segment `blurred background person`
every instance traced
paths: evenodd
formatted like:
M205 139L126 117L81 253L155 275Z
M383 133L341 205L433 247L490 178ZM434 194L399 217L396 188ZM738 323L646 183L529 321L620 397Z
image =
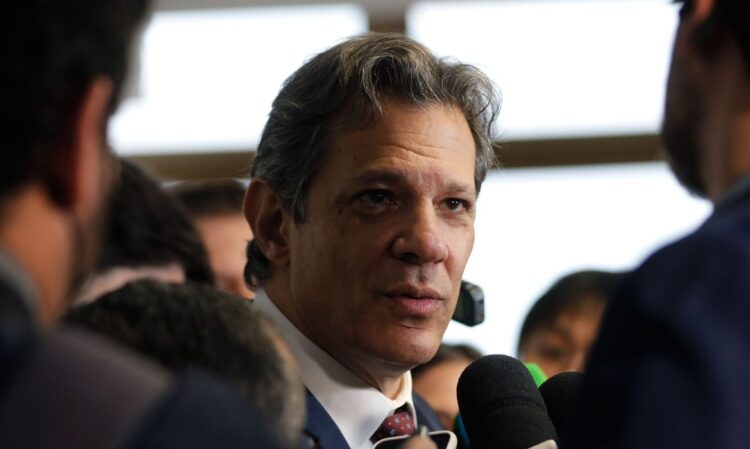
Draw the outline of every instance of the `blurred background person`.
M304 420L304 391L294 359L283 340L267 319L251 308L249 303L238 297L220 291L210 286L195 284L171 284L148 280L130 283L101 297L95 302L71 309L65 318L66 322L106 336L179 372L192 368L202 369L234 385L261 411L268 423L291 447L295 447L300 437Z
M454 345L442 343L433 358L428 362L412 369L413 390L422 397L432 408L436 413L446 429L452 429L459 410L456 393L459 378L461 374L468 365L482 356L479 350L469 345L459 344Z
M245 249L252 236L251 230L243 215L242 208L246 187L239 181L227 179L183 182L171 188L172 193L178 198L188 211L208 251L210 262L218 288L248 298L253 298L256 294L245 284L244 271L247 259Z
M162 188L158 180L134 163L120 158L119 178L108 204L109 211L105 232L102 252L93 274L88 279L77 296L77 303L89 302L132 281L140 279L153 279L167 282L180 283L188 281L213 285L214 277L210 267L208 254L196 229L182 205Z
M0 33L0 98L0 309L0 444L4 449L27 448L120 448L279 447L262 426L256 423L258 416L245 400L203 375L173 376L150 362L90 334L58 326L59 318L71 302L71 295L96 264L101 246L108 195L116 178L114 159L108 148L109 122L121 98L132 42L147 14L150 2L134 0L29 0L4 3Z
M608 307L596 345L592 351L568 447L579 449L604 448L707 448L742 449L750 447L750 389L747 384L750 373L750 207L750 2L738 0L680 0L679 23L674 39L662 130L664 153L674 174L687 191L711 201L713 214L692 233L657 250L628 276Z
M607 303L617 288L623 277L621 273L593 270L586 270L569 274L556 281L532 306L523 323L518 345L518 356L522 361L537 364L548 378L565 371L583 371L588 352L597 335L600 322Z

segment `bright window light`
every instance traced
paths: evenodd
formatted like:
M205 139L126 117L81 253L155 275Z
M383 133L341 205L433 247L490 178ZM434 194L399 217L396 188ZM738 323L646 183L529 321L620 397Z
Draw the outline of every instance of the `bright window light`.
M491 173L483 186L477 207L476 244L463 278L483 287L486 298L486 321L473 329L457 323L451 323L445 337L448 342L467 342L478 345L485 353L514 354L522 321L534 301L558 278L575 270L590 269L624 270L633 268L656 249L695 228L711 212L709 203L690 196L679 186L665 164L646 163L578 168L517 169Z
M407 26L410 34L439 54L477 65L495 80L503 94L503 109L500 120L501 132L506 139L519 139L657 132L660 121L670 52L677 21L676 7L667 0L511 0L507 1L437 1L416 3L407 13Z
M265 123L272 102L284 80L308 58L347 37L367 30L367 16L363 7L347 4L332 5L231 9L156 13L147 28L143 40L137 97L126 100L111 124L112 145L123 154L249 149L255 146Z

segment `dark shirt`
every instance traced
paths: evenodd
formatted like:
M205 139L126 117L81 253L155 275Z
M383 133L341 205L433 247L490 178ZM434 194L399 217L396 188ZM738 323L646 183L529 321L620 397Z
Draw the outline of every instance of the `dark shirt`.
M611 302L602 323L600 336L591 353L578 414L574 418L570 438L562 448L639 448L714 448L737 449L750 447L750 305L750 178L739 183L718 203L712 216L694 233L658 251L625 280L622 288Z

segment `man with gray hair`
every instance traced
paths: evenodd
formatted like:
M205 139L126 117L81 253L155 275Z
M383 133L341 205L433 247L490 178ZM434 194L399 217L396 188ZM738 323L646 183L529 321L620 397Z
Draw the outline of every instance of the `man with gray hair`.
M255 304L278 324L298 361L308 393L307 432L328 448L368 449L381 437L412 432L417 425L440 428L440 423L425 403L412 395L410 368L429 360L435 354L457 302L462 274L474 242L475 205L482 181L493 162L492 133L499 106L498 96L491 81L474 67L438 59L423 46L399 34L369 34L348 40L314 57L290 77L275 100L258 148L243 210L256 238L249 245L246 279L259 287Z

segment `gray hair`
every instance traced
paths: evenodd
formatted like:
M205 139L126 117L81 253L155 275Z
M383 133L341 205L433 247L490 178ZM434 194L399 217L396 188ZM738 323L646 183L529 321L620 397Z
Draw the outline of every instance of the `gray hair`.
M371 33L349 39L315 56L288 78L274 102L259 144L250 176L264 178L286 208L290 210L296 223L304 222L308 190L335 131L365 127L374 123L383 113L382 97L390 97L408 105L422 107L439 104L454 106L462 112L469 126L476 145L475 182L477 194L488 170L496 162L492 146L494 126L500 107L499 94L491 80L475 67L436 57L426 47L403 35L391 33ZM252 240L247 249L248 263L245 269L245 278L250 285L259 285L270 276L270 262Z

